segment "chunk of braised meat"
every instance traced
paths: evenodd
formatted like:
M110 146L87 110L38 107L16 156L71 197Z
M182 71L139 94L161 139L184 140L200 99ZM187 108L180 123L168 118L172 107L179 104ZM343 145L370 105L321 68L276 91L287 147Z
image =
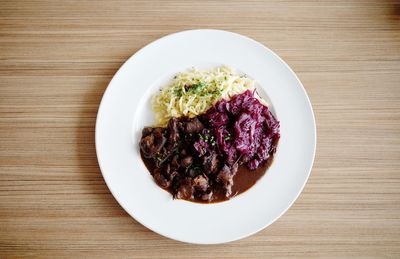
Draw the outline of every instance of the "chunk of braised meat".
M171 181L175 179L174 178L178 176L179 175L178 171L174 170L172 171L171 172L169 176Z
M198 167L193 167L195 168L191 168L187 170L187 174L188 176L193 178L202 173L200 168Z
M170 186L171 182L162 174L160 169L159 168L155 168L153 172L153 177L158 185L163 188L168 188Z
M198 133L202 131L204 127L204 126L198 118L194 118L185 123L185 132L193 134L194 133Z
M176 153L179 149L178 144L179 146L179 142L171 142L170 139L169 139L162 149L158 152L156 157L155 158L155 162L158 167L168 160L173 159L171 158L178 153Z
M144 156L147 158L154 158L159 151L163 148L167 140L163 133L163 129L161 128L154 128L152 132L148 135L142 138L140 142L140 147L143 152Z
M190 166L193 162L193 157L189 155L187 156L186 156L181 160L180 164L182 167L186 167Z
M183 157L187 155L187 153L186 149L181 149L180 152L180 156Z
M171 161L171 166L173 169L177 169L181 166L180 165L178 161L178 156L177 155L173 156L173 157Z
M144 137L148 135L152 132L153 132L153 129L155 128L151 127L144 127L142 131L142 137Z
M175 118L171 118L168 123L169 134L169 138L168 140L170 144L176 144L176 143L179 139L178 121L179 120Z
M199 175L194 178L193 178L192 182L195 189L199 191L204 192L209 188L209 182L207 176L203 175Z
M182 180L180 184L174 195L174 198L188 200L193 198L194 192L194 188L191 182L191 178L187 178Z
M208 174L215 173L218 171L218 167L219 163L218 156L215 152L214 154L208 156L204 156L202 160L205 169L205 173Z
M155 159L153 159L157 167L161 167L164 163L169 161L171 157L173 157L174 154L176 150L176 147L170 147L169 145L165 145L155 156L152 157Z
M175 118L170 119L170 120L166 129L166 134L164 135L168 136L168 139L166 138L162 149L158 151L156 157L153 156L155 159L156 166L160 166L174 155L178 148L179 142L179 132L177 126L177 119Z
M166 163L165 166L163 166L162 170L165 175L169 175L171 172L171 167L169 163Z
M227 165L224 165L217 175L217 181L221 183L225 191L225 193L226 197L230 197L232 194L233 177L234 175L231 170Z
M172 181L176 175L177 176L179 174L176 169L177 168L173 168L171 164L167 163L163 168L163 175L170 181Z

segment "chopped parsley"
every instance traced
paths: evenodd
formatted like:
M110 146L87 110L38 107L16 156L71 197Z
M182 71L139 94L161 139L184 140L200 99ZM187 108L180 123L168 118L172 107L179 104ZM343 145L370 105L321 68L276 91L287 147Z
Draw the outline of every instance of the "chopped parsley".
M174 89L174 92L173 92L175 96L181 97L183 93L181 88Z
M208 94L207 93L202 90L208 85L206 83L202 82L198 82L198 83L190 85L185 85L184 88L186 92L186 93L195 94L199 94L203 96ZM180 97L183 95L183 91L182 88L177 88L173 90L174 95Z
M188 92L190 92L195 93L195 94L200 92L206 85L204 82L199 82L199 83L192 85L189 87Z

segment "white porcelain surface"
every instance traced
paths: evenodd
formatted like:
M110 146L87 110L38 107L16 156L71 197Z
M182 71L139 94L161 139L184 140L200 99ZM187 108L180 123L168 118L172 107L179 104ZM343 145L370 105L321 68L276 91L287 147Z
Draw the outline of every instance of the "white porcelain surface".
M136 220L153 231L170 238L185 242L204 244L224 243L246 237L259 231L278 219L294 202L303 188L309 176L314 159L316 144L316 132L314 116L308 97L301 83L292 70L276 54L256 41L234 33L216 30L193 30L172 34L155 41L143 48L126 61L111 81L103 97L98 113L96 125L96 148L99 164L104 178L112 194L123 208ZM157 186L141 160L138 145L142 128L152 124L154 119L150 104L150 98L162 84L168 81L175 73L193 67L209 67L221 64L229 65L257 80L260 95L268 100L274 113L281 124L281 137L275 159L267 173L249 190L226 202L211 204L200 204L179 200L173 200L171 195Z

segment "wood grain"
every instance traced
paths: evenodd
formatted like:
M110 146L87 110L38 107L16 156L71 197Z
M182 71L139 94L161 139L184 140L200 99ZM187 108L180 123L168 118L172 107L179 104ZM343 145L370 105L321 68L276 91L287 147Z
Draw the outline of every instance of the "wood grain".
M400 8L398 2L384 1L168 1L4 1L0 2L0 258L79 258L86 257L123 258L366 258L400 258ZM166 34L192 28L213 28L229 30L249 36L265 44L286 60L302 80L314 107L318 133L317 155L311 177L304 191L291 209L273 225L251 237L224 245L202 246L184 244L161 237L142 226L127 215L110 194L103 180L97 164L94 143L95 118L101 97L112 76L127 58L146 44Z

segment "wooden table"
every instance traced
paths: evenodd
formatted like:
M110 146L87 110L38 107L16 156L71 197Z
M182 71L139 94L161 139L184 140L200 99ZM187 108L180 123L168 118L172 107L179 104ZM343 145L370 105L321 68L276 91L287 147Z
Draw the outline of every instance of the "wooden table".
M60 257L153 258L381 258L400 258L400 8L396 1L312 1L308 2L216 1L29 1L1 1L0 6L0 258ZM132 219L116 202L104 182L96 160L94 134L96 113L103 93L113 75L126 59L146 44L169 33L194 28L217 28L241 33L264 43L285 59L302 80L314 107L318 133L317 155L311 177L303 192L292 208L273 225L251 237L224 245L202 246L180 243L155 234Z

